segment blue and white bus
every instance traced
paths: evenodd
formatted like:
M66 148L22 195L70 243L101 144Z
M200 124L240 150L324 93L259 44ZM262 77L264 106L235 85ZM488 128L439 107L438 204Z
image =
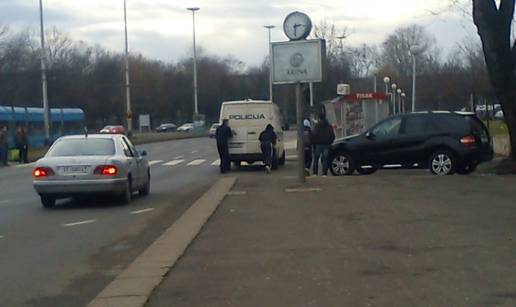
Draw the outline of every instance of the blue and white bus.
M29 143L29 147L40 147L44 146L45 133L44 132L44 113L42 108L22 107L0 106L0 126L8 126L8 132L9 148L14 148L14 136L18 127L24 127L28 133ZM54 108L50 110L51 140L52 141L63 135L79 134L84 132L85 122L85 115L83 110L78 108Z

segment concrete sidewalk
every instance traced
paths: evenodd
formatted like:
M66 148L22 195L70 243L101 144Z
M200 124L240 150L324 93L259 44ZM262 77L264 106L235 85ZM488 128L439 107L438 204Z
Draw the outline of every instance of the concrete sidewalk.
M427 171L381 171L371 176L333 177L311 177L301 190L296 183L294 163L267 177L260 169L248 167L235 172L238 177L237 183L184 255L171 270L161 285L155 289L146 306L456 306L516 306L516 178L509 176L490 176L482 175L437 177L429 175Z

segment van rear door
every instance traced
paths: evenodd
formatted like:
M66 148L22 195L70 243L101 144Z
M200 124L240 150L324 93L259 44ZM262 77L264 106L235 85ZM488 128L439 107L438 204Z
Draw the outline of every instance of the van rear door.
M260 145L259 136L265 129L268 124L272 124L272 104L258 103L253 104L249 104L247 124L248 128L247 135L247 147L248 153L255 154L261 154L261 149Z
M233 138L231 138L228 144L229 146L229 151L230 155L243 154L247 153L247 127L244 121L241 120L241 116L247 112L247 104L228 104L223 106L223 109L221 113L221 122L224 118L229 120L229 127L233 130L234 134Z

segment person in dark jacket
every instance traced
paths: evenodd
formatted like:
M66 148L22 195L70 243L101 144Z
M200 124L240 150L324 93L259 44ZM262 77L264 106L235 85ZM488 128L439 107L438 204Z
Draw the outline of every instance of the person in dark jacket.
M273 126L270 124L268 124L263 132L260 133L259 139L261 146L261 150L264 156L264 161L267 173L270 173L272 166L273 157L274 153L274 146L277 141L277 135L275 134Z
M228 125L228 120L224 119L221 126L218 127L215 135L217 143L217 148L219 153L220 159L220 172L225 173L230 170L230 160L228 144L229 139L233 137L233 133L231 129Z
M5 166L9 165L8 164L8 142L7 127L5 126L0 126L0 163Z
M315 126L313 133L312 140L315 147L315 154L313 164L313 174L318 176L319 161L321 158L323 167L322 174L323 176L327 176L328 171L329 167L329 148L335 139L335 135L332 127L329 123L327 119L324 114L320 114L318 123Z
M24 128L22 127L18 127L15 138L15 145L19 152L19 163L28 163L28 140L27 135Z

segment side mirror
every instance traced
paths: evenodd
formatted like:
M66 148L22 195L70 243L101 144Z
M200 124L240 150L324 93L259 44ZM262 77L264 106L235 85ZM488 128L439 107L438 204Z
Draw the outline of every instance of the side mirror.
M369 131L365 134L366 138L367 138L371 140L373 140L375 138L374 133L373 133Z
M140 152L139 150L139 155L142 156L147 156L147 152L145 150L141 150Z

